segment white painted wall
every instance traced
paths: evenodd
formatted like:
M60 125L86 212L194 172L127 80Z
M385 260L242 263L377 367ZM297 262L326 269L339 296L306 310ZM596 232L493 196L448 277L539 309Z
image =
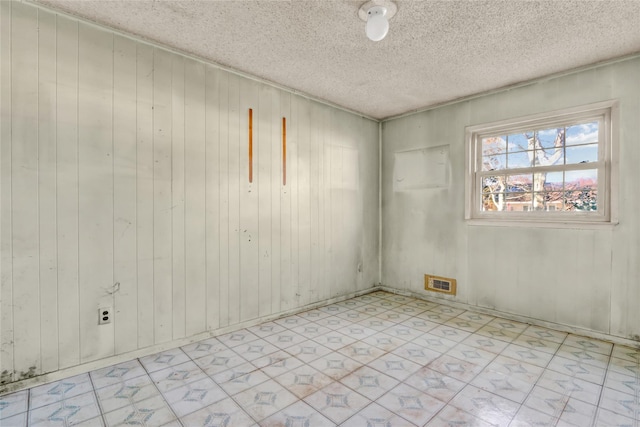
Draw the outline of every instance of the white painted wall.
M1 92L0 165L0 291L1 373L5 383L191 337L366 289L378 283L378 123L132 39L20 2L1 1L0 6L0 88ZM254 181L248 181L248 108L254 112ZM282 184L281 117L288 119L287 184ZM115 308L113 324L98 326L98 307Z
M415 114L383 123L382 178L383 217L382 256L383 285L427 295L423 289L423 274L428 273L458 279L458 294L455 298L429 293L430 297L450 299L470 305L620 337L640 340L640 312L637 307L640 300L640 199L638 191L640 171L640 57L555 78ZM620 149L619 226L602 229L558 229L473 226L464 221L465 126L473 125L586 104L617 98L620 102L619 145ZM451 175L448 187L394 192L394 156L397 151L449 145Z

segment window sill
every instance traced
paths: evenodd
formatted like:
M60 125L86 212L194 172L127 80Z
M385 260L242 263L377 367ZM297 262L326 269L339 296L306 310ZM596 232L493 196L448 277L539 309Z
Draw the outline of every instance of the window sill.
M490 219L467 219L466 221L467 225L474 226L508 227L548 228L563 229L611 229L618 225L618 221L612 222L604 222L558 221L543 221L521 220L510 220L502 219L498 220Z

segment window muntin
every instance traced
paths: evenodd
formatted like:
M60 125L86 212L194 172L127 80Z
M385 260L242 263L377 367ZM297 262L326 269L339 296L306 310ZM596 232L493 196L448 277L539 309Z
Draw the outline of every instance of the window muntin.
M467 219L494 219L507 220L607 222L611 217L610 198L611 142L611 110L614 103L607 103L606 108L601 104L592 109L586 107L585 111L557 112L542 116L467 128L470 154L467 191L469 199L467 213Z

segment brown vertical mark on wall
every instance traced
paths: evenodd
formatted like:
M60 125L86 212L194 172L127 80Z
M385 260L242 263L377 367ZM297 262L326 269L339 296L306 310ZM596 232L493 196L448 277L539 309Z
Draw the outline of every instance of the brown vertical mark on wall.
M283 185L286 185L286 119L284 116L282 119L282 145L283 167Z
M248 148L249 170L249 183L252 183L253 177L253 113L252 109L249 109L249 142Z

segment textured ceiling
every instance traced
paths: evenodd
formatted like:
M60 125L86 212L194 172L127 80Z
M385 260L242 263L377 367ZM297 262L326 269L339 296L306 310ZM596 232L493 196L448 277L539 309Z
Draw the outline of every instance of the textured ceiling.
M364 22L358 18L358 9L365 1L337 0L246 1L142 0L124 1L110 0L33 0L40 3L131 34L136 35L287 87L378 119L384 118L532 79L614 58L640 52L640 1L591 1L585 0L517 1L430 1L400 0L387 38L380 42L371 42L365 37Z

